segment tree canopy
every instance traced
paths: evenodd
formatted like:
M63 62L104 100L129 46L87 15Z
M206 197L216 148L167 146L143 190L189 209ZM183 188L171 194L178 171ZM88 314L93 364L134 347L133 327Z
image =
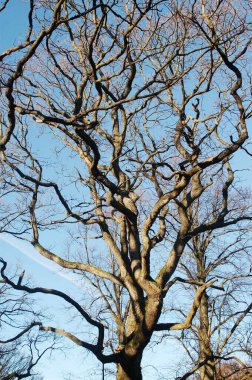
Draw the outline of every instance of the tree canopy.
M7 262L3 258L1 274L4 281L14 289L31 293L51 294L62 299L76 311L90 333L77 335L60 327L41 323L39 329L61 335L91 352L103 363L116 363L118 379L142 379L141 362L143 353L155 331L166 332L189 329L199 309L203 295L210 289L220 293L225 288L217 283L217 278L180 275L178 268L188 245L214 231L221 231L231 226L248 229L251 218L249 193L243 189L238 203L235 194L236 174L232 167L232 159L240 150L249 155L247 122L251 115L251 1L217 0L190 0L178 1L150 0L118 2L114 0L99 1L63 0L31 1L27 19L27 34L21 41L0 54L1 70L1 204L1 218L0 231L29 241L40 254L84 280L82 302L57 289L24 285L22 276L15 282L6 273ZM183 283L195 288L189 306L177 320L173 320L173 314L164 314L164 306L173 288ZM6 12L9 4L8 0L1 2L0 12ZM247 304L248 314L252 304ZM90 338L97 331L96 339Z

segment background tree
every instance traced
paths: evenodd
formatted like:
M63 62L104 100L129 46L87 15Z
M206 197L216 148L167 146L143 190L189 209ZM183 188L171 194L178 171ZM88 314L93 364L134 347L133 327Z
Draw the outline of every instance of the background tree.
M187 294L194 286L194 293L198 288L198 283L205 283L214 278L218 279L218 285L221 292L214 289L204 292L201 298L199 308L192 324L191 329L177 337L182 343L188 356L192 362L190 371L181 378L189 378L196 370L200 372L199 379L218 379L220 375L220 369L228 368L227 361L231 357L235 366L235 357L237 357L237 369L242 369L242 360L246 362L251 358L250 339L251 311L252 307L251 300L251 227L250 223L241 225L237 223L219 231L208 231L192 239L188 244L180 264L182 278L178 278L181 282L186 275L190 279L181 291L185 294L182 303L189 298ZM218 208L219 196L219 188L207 197L207 203L203 200L205 207L196 204L191 211L191 217L195 227L211 218ZM249 209L249 193L236 186L232 186L229 196L229 214L226 218L232 220L232 213L243 215ZM184 315L185 306L179 307L178 300L176 305L170 306Z
M32 361L30 356L22 356L18 354L18 349L16 344L12 345L8 345L8 346L4 344L0 346L0 375L2 380L9 380L18 379L29 378L33 380L39 380L44 379L38 375L34 375L33 367L37 365L37 360Z
M250 45L250 2L219 1L188 1L178 2L158 0L118 2L110 1L60 1L30 1L27 36L24 42L4 52L1 56L3 74L2 78L1 135L2 210L1 231L29 241L41 255L86 279L94 287L91 295L84 292L85 302L58 290L24 285L21 279L13 282L6 273L7 263L2 259L2 279L15 290L54 295L63 299L77 311L84 329L78 336L59 327L42 325L39 329L62 335L91 352L103 363L117 363L117 379L142 379L141 362L143 353L154 332L186 329L190 327L205 290L214 286L215 279L200 282L184 320L173 322L160 321L165 297L169 297L171 287L177 286L176 270L187 244L201 234L250 219L250 214L238 215L234 212L229 220L229 192L233 176L228 164L231 157L243 147L248 137L246 122L251 115L248 57ZM212 217L195 227L190 210L215 187L219 170L222 174L218 207ZM179 227L171 242L169 238L175 224ZM9 3L5 0L1 9L5 12ZM95 328L99 334L92 342Z
M3 283L0 285L0 378L3 380L9 380L29 378L32 380L42 380L42 378L37 372L36 366L45 354L49 351L53 351L56 347L56 341L50 337L45 333L38 334L32 331L33 327L40 327L39 318L45 318L45 315L37 311L34 302L35 301L28 298L26 294L20 295L15 294L12 288Z
M247 367L246 365L237 363L237 361L229 361L231 362L223 363L217 367L216 379L219 380L223 380L227 379L234 380L250 380L252 377L251 367ZM201 378L198 376L193 376L195 377L191 377L191 379L198 380Z

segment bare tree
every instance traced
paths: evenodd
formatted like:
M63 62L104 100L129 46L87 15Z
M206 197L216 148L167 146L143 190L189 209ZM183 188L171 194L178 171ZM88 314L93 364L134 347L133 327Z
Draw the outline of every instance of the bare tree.
M222 366L219 366L217 377L218 379L223 380L227 378L231 379L232 380L250 380L252 377L252 373L251 366L246 367L245 365L237 363L237 361L232 362L231 360L230 362L226 364L222 364Z
M103 363L117 363L117 379L142 379L141 362L143 353L154 332L189 329L206 289L214 288L215 279L200 282L184 320L159 322L165 299L180 281L176 276L176 270L186 246L194 239L204 233L246 221L252 217L248 211L242 215L229 211L229 192L234 174L227 163L239 149L248 149L244 146L248 137L246 122L251 115L248 56L251 42L250 2L222 1L186 0L182 2L157 0L116 2L112 1L51 0L47 1L30 1L29 28L26 40L2 54L1 136L2 176L1 231L29 241L41 255L83 278L87 289L84 293L85 301L79 301L58 290L24 285L21 278L15 282L6 275L6 263L3 259L1 273L4 281L15 289L31 293L49 294L62 298L77 311L84 325L89 324L91 330L81 331L79 336L58 327L41 325L39 329L62 335L91 352ZM220 182L219 202L211 218L195 227L190 210ZM97 339L91 340L95 328L98 332ZM6 0L2 8L8 9ZM223 180L216 174L221 171Z
M251 367L243 364L237 363L237 361L229 361L218 366L216 376L215 378L218 380L223 380L227 379L232 380L249 380L252 378L252 374ZM198 376L194 376L190 378L193 380L198 380L201 378Z
M37 374L35 368L40 360L49 351L56 349L56 341L50 338L44 333L37 334L31 330L36 326L39 328L41 322L34 322L34 319L38 320L44 316L42 313L37 311L34 305L34 300L30 300L25 293L17 296L10 287L5 284L1 284L0 291L0 378L3 380L9 380L29 378L33 380L42 380L41 376Z
M44 379L40 375L36 375L33 371L33 367L37 365L38 361L36 360L32 361L30 356L23 355L19 355L17 347L17 344L10 345L6 346L5 344L0 346L0 375L2 380L10 380L28 378L32 380L39 380ZM31 356L33 354L30 352Z
M228 368L226 363L231 357L234 365L237 359L237 368L243 369L245 365L241 365L245 355L250 359L250 351L249 347L250 337L251 312L252 308L251 299L251 232L251 223L241 225L237 223L219 231L208 231L193 238L188 244L180 264L181 275L188 277L191 281L191 290L188 284L184 284L187 292L192 290L192 285L197 293L198 283L205 283L214 278L218 279L218 287L204 292L201 298L198 312L188 332L183 332L178 338L183 345L188 356L193 364L193 368L181 377L187 379L196 371L200 372L199 380L220 379L220 369ZM203 214L204 207L196 204L191 211L191 217L195 227L210 218L217 208L219 188L213 195L209 194L207 205ZM249 192L242 193L241 189L235 185L229 195L229 213L234 211L243 215L249 207ZM179 313L184 313L183 306L180 311L178 306ZM228 220L228 214L225 219Z

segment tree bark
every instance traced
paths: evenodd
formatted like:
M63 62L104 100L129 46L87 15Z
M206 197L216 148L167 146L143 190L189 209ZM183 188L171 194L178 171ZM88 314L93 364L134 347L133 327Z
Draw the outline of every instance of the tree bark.
M117 365L117 375L116 379L119 380L141 380L143 379L142 374L141 364L142 354L135 357L126 357L122 362Z
M205 291L201 299L200 310L200 333L199 338L200 360L203 361L209 357L213 356L213 352L211 348L210 336L209 332L208 299L206 292ZM216 368L215 364L213 360L209 360L206 365L202 366L200 369L200 380L216 380Z

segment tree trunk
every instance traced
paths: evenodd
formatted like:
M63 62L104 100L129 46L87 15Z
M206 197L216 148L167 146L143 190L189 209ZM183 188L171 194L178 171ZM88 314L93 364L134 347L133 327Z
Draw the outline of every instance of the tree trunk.
M116 379L119 380L142 380L142 374L141 363L142 355L138 355L137 357L129 358L125 358L121 364L120 362L117 366L117 375Z
M216 369L215 364L214 362L210 360L204 367L201 367L200 372L200 380L216 380Z
M208 297L205 291L201 299L200 310L200 334L199 336L200 340L199 344L200 354L200 361L204 360L209 357L213 356L213 352L211 346L209 330L210 326L209 325L208 307L209 309L208 301ZM200 368L200 380L216 380L216 368L214 360L208 360L207 364Z
M160 291L155 289L155 292L145 300L145 304L140 312L140 313L144 311L141 322L136 319L136 304L132 305L129 311L125 340L127 341L126 345L122 347L119 363L117 365L117 380L142 380L142 374L141 363L143 351L149 342L154 328L159 318L162 309L163 301L162 295Z

